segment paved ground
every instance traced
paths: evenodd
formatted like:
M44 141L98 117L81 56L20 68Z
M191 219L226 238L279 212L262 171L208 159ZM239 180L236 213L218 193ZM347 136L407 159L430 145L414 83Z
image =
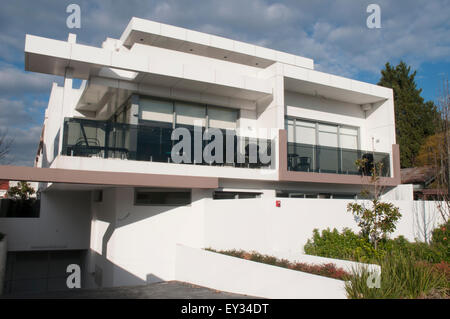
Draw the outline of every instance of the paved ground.
M140 286L107 288L87 290L81 289L66 291L39 293L20 294L1 296L7 299L11 298L44 299L233 299L241 299L254 298L249 296L222 292L220 291L176 281L170 281Z

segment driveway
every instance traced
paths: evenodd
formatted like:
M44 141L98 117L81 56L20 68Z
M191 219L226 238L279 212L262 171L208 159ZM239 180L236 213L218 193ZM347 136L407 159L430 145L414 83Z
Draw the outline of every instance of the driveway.
M140 286L121 287L94 289L80 289L63 291L40 293L35 293L8 295L1 296L5 299L21 299L25 298L30 299L242 299L255 298L250 296L228 293L177 281L169 281Z

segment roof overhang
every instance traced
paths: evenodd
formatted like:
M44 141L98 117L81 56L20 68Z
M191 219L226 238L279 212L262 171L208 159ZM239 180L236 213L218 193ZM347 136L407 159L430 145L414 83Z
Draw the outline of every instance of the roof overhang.
M176 60L154 62L151 57L131 52L120 52L62 41L27 35L25 47L25 69L29 71L65 76L67 68L71 68L71 78L90 79L77 109L82 110L98 111L101 107L100 103L106 103L107 94L111 94L111 88L116 94L118 90L136 91L141 87L158 85L168 91L175 90L183 90L199 96L206 94L254 102L262 98L272 95L272 88L269 80L243 75L237 75L216 69L192 67ZM99 78L108 85L101 87ZM121 92L125 96L129 92Z
M290 66L284 66L284 80L285 90L315 96L322 97L333 100L362 105L380 102L393 98L393 94L391 89L367 83L312 70L308 70Z
M136 43L146 44L183 52L191 53L204 56L238 63L260 68L265 68L276 62L280 62L294 65L310 69L314 69L314 61L311 59L263 47L204 33L139 18L133 17L122 35L120 39L125 46L131 47Z

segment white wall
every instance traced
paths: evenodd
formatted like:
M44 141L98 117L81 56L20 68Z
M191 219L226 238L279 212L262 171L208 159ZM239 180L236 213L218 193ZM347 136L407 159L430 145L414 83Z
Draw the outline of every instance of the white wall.
M76 249L88 249L89 245L90 217L89 196L89 192L80 192L74 191L70 192L56 191L51 192L42 192L41 197L40 218L0 218L0 232L4 233L8 235L8 251L41 250Z
M337 228L340 232L345 226L357 232L359 231L351 213L346 212L347 203L355 201L349 200L277 198L272 199L260 199L226 200L205 200L205 247L221 250L235 249L252 250L282 258L288 257L292 259L299 258L303 253L303 247L312 236L314 227L320 230ZM423 221L422 217L423 208L420 202L406 201L391 201L398 207L403 215L393 236L402 235L412 241L416 238L422 239ZM440 221L438 212L432 204L425 207L429 230L438 225ZM275 200L281 200L281 208L275 207Z
M399 200L412 201L414 200L414 196L413 185L411 184L402 184L388 190L383 194L382 199L385 200Z
M183 281L223 291L265 298L290 298L294 299L307 298L324 298L337 299L346 298L344 281L324 277L302 272L255 262L198 249L177 245L176 250L176 269L175 276L176 280Z
M161 206L134 206L134 188L111 188L103 191L103 201L99 203L92 203L93 225L91 235L91 253L90 272L95 271L95 265L102 268L103 278L102 287L138 284L164 280L173 280L175 272L175 245L180 242L194 247L201 247L204 241L204 233L203 206L200 199L206 196L210 196L210 190L192 190L192 205L183 207Z
M237 168L229 166L222 166L192 165L157 162L139 161L126 160L109 158L105 159L97 157L82 157L60 156L53 162L51 168L59 168L100 171L140 173L153 174L182 175L180 176L200 176L260 180L269 180L274 181L278 179L278 174L276 170L269 168L265 169Z

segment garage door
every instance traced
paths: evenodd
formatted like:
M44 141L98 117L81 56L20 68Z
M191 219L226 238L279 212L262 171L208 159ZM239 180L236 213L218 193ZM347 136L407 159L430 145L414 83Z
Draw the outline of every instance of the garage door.
M64 290L68 289L66 285L67 274L66 269L69 264L76 264L81 266L83 251L75 250L77 251L44 251L22 252L9 252L7 256L7 264L5 276L5 282L4 293L7 294Z

